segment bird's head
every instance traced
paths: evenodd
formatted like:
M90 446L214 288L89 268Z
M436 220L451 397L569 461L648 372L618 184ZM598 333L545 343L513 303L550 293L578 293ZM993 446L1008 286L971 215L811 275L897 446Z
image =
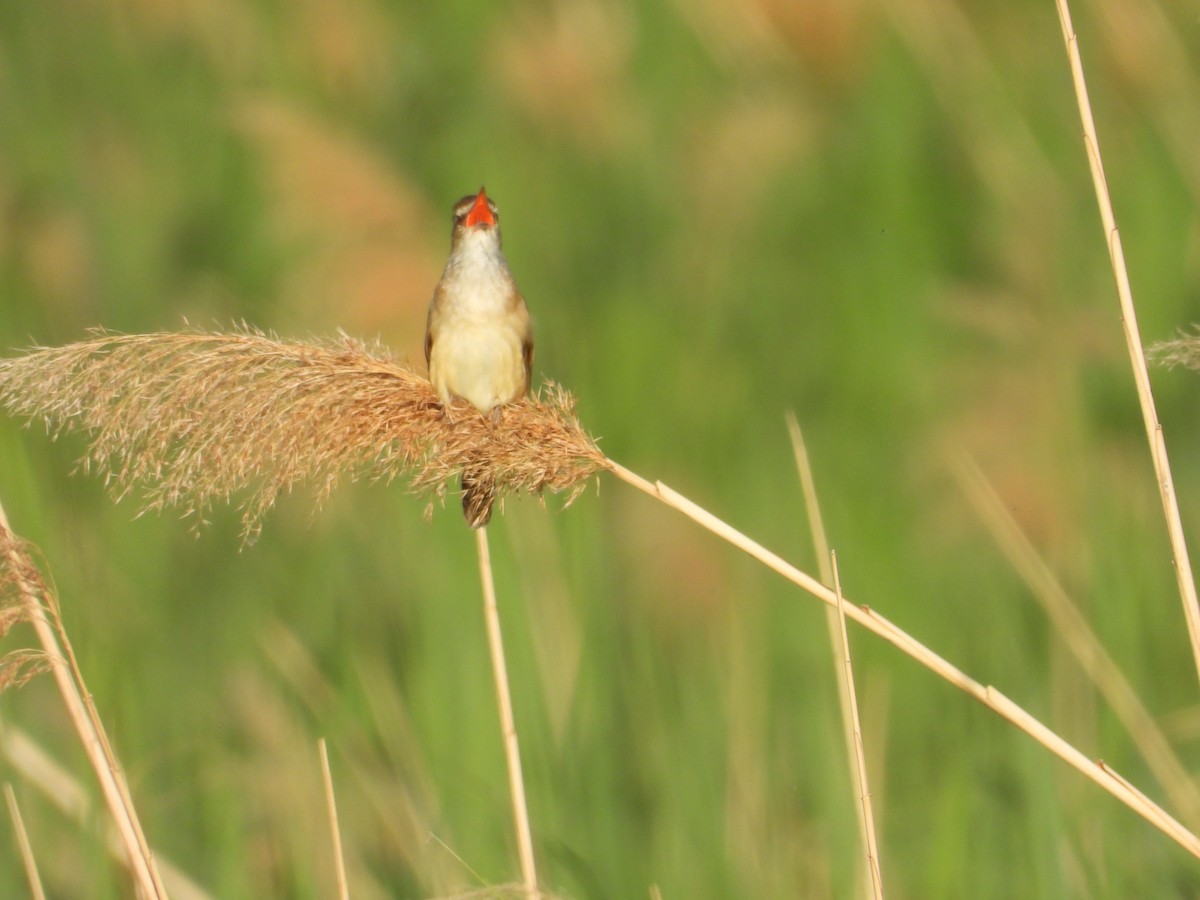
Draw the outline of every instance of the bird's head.
M468 195L459 200L454 206L452 240L452 246L457 246L464 240L492 242L498 247L500 242L499 219L498 210L495 204L486 194L485 190L482 186L477 195Z

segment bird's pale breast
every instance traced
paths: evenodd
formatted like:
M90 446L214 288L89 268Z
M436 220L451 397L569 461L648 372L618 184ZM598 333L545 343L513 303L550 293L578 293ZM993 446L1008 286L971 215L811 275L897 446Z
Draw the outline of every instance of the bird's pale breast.
M528 312L500 256L489 253L468 253L460 256L444 276L429 321L430 345L429 361L430 379L444 402L460 396L485 413L522 396L529 388L524 347L531 333Z
M526 329L517 327L519 322L502 322L452 317L444 321L435 333L430 355L430 377L440 397L446 402L455 396L464 398L482 412L518 399L528 389L523 349Z

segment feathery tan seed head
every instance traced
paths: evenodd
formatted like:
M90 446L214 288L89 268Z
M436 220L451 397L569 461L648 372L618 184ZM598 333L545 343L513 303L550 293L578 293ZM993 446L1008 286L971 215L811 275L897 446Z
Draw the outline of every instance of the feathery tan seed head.
M492 423L464 403L447 416L430 383L377 345L368 345L344 335L321 343L286 341L248 328L232 333L190 332L128 335L97 332L91 339L57 348L35 348L26 355L0 360L0 403L17 416L44 419L52 432L81 430L91 435L84 468L102 473L117 499L139 488L147 510L173 506L200 519L214 501L240 499L245 537L253 538L278 495L310 482L319 505L342 478L390 481L403 476L414 490L443 494L447 480L467 468L494 483L499 498L508 492L566 492L570 503L607 461L573 416L570 394L550 383L536 395L506 406L499 422Z

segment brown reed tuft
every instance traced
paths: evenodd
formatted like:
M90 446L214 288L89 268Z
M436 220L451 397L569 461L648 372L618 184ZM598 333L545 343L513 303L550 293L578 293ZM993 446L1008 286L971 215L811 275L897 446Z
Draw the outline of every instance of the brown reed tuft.
M0 525L0 638L6 637L13 625L30 621L36 610L44 610L57 619L57 604L33 560L30 545ZM0 691L20 686L50 667L51 661L45 652L35 649L16 649L0 657Z
M214 501L239 499L245 538L253 539L278 495L310 482L319 506L342 478L389 482L403 475L413 490L443 496L447 480L467 469L470 479L492 485L498 498L509 492L566 492L569 504L608 462L574 417L572 397L552 382L531 397L505 407L495 423L464 403L445 411L428 380L399 362L380 344L367 344L344 335L321 342L286 341L247 327L232 333L189 331L126 336L98 330L91 339L57 348L34 348L22 356L0 360L0 403L17 416L43 419L52 435L77 429L89 433L91 443L81 467L101 472L117 500L140 488L146 511L177 507L201 521Z

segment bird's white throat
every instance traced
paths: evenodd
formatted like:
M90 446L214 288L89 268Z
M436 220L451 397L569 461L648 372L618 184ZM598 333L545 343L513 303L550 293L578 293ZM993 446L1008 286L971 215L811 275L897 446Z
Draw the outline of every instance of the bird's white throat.
M486 315L504 311L511 306L515 287L494 230L464 233L459 245L449 259L443 277L443 301L449 305L445 312L450 315Z

